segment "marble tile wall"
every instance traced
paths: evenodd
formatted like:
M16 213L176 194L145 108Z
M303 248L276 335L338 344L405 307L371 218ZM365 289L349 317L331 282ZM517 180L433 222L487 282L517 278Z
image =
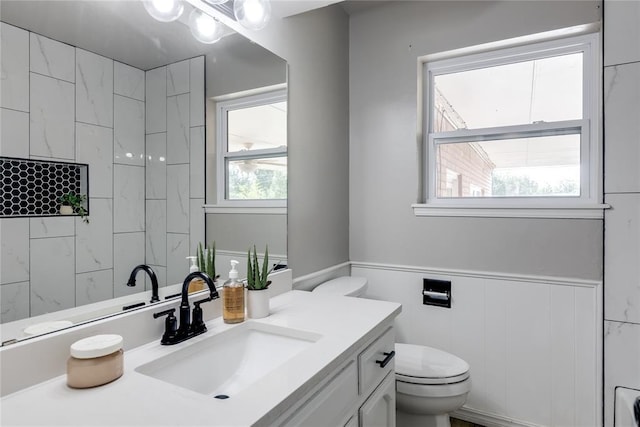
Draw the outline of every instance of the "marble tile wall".
M0 22L2 80L0 107L1 132L0 155L5 156L72 161L89 164L90 200L90 222L86 224L76 217L0 218L1 251L0 256L0 290L1 310L0 321L5 322L111 298L141 289L125 287L126 277L135 265L144 262L145 252L145 72L110 59Z
M605 126L604 140L605 162L605 202L612 206L605 214L604 302L605 390L604 410L606 427L612 427L614 416L614 390L618 385L640 390L640 270L638 261L640 257L640 176L638 165L640 161L640 1L604 0L604 104Z
M190 255L195 255L197 244L204 241L204 213L202 207L204 203L204 131L204 57L199 57L146 71L146 243L147 261L157 273L165 276L167 283L180 283L188 272L189 264L185 258Z

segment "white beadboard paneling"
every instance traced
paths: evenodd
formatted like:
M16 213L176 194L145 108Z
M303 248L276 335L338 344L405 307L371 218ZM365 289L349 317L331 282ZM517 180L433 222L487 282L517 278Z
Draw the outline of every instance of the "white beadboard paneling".
M640 61L640 28L637 23L640 22L640 2L636 1L616 0L608 0L604 2L604 10L606 22L604 26L604 65L609 65Z
M605 367L605 398L604 402L605 414L605 427L613 427L614 389L618 386L640 389L640 325L636 324L608 321L604 321Z
M166 132L166 122L167 102L166 98L167 94L166 67L161 67L145 72L145 81L146 133L149 134L151 133Z
M189 233L189 165L167 165L167 231L177 233Z
M182 284L189 271L189 264L186 257L190 255L189 250L189 235L187 234L167 233L167 285L170 285L178 283Z
M0 257L0 284L28 281L30 276L29 259L29 218L0 218L0 235L2 235Z
M145 162L144 156L145 150L145 106L144 102L122 96L114 95L114 163L144 166Z
M74 119L75 112L74 101L74 84L57 79L30 73L30 103L31 107L30 120L30 152L31 156L49 157L73 160L75 156L74 137L74 130L75 126Z
M206 241L205 230L205 221L203 205L204 205L204 199L190 199L190 242L189 249L191 255L195 255L197 246L201 241L204 245Z
M416 267L358 263L352 263L352 275L366 277L370 283L365 297L403 303L403 311L396 321L396 341L427 345L446 350L466 360L471 366L472 390L460 414L482 425L599 425L602 372L599 366L602 349L599 305L601 285L597 282L574 279L539 277L510 277L505 274L478 272L476 278L471 271L449 271L438 274L437 270ZM421 304L422 277L452 281L452 308L448 310Z
M60 238L31 239L31 246L30 259L31 265L30 292L30 314L34 316L73 307L75 306L75 254L73 237L58 237Z
M189 147L190 130L189 123L189 94L184 95L172 96L167 98L167 164L182 164L189 163L190 154Z
M16 283L12 283L0 286L0 323L4 323L30 317L29 316L29 282L20 282Z
M190 76L190 60L184 60L167 66L167 96L170 96L189 93L190 88L189 80Z
M75 81L75 51L74 47L34 33L30 33L30 71L40 74L74 83Z
M145 263L145 237L143 232L136 233L118 233L113 235L114 255L114 274L113 287L114 297L118 297L141 292L145 286L146 274L141 271L136 277L136 287L130 287L126 285L131 272L138 265Z
M606 195L605 200L613 207L605 212L605 284L605 319L619 321L640 323L640 266L638 262L640 256L640 195L640 194L612 194Z
M205 180L205 129L204 125L199 127L190 128L190 198L204 198Z
M166 133L157 133L146 135L146 199L166 199L167 182L166 171Z
M116 61L114 63L114 93L141 101L145 101L145 72L141 70Z
M145 179L144 181L145 168L137 166L119 165L114 165L114 232L129 232L144 231L145 217Z
M113 127L113 60L81 49L76 49L76 120L84 123L93 124L109 127Z
M0 106L6 108L28 112L29 110L29 32L2 22L0 24L0 63L2 79L2 89L0 92Z
M111 269L113 266L113 248L112 244L113 234L113 203L111 199L97 199L91 198L90 203L90 210L89 223L84 223L80 218L75 218L76 224L76 272L79 273L101 270Z
M30 218L30 237L33 238L61 237L68 236L75 236L75 224L74 217L66 217L60 216L58 217L44 217Z
M76 305L83 305L106 300L113 298L113 272L112 268L107 270L103 270L77 274L76 277Z
M89 165L90 196L100 198L109 198L113 197L113 130L105 127L80 123L76 123L76 161L80 163L85 163Z
M640 172L637 166L640 162L640 120L638 120L640 108L640 62L605 68L605 90L604 107L606 112L604 129L605 133L606 154L605 159L605 189L606 193L617 192L640 192Z
M167 205L166 200L146 200L146 263L156 265L166 266L166 250L167 246L166 225L166 210Z
M2 108L0 111L0 156L29 158L29 113Z
M575 288L558 286L550 289L551 321L551 388L551 425L558 426L569 426L578 425L575 421L576 393L574 376L567 375L567 372L572 372L577 361L576 346L576 303Z
M192 127L205 125L205 58L203 56L190 59L190 126Z

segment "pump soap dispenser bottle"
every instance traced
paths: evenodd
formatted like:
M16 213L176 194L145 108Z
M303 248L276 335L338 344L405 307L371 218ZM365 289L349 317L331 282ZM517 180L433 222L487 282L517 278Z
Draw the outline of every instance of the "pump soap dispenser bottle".
M225 323L239 323L245 321L245 312L244 287L243 283L237 280L238 276L238 271L235 269L239 262L235 260L231 260L231 270L229 273L229 278L223 285L223 319Z
M189 293L200 291L205 289L205 283L201 278L196 278L191 281L189 285L188 292ZM197 264L197 256L188 256L187 259L191 261L191 265L189 271L191 273L195 272L200 271Z

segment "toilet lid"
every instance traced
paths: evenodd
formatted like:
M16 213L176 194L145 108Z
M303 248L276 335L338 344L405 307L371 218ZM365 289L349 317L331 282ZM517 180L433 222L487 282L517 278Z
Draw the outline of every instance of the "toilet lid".
M424 384L429 384L452 383L463 381L469 377L469 366L467 362L447 352L426 346L407 344L401 344L397 343L395 346L396 356L395 367L397 379L408 382Z
M313 289L313 292L349 296L357 296L364 292L367 286L367 279L363 277L348 276L345 276L333 279L319 285Z

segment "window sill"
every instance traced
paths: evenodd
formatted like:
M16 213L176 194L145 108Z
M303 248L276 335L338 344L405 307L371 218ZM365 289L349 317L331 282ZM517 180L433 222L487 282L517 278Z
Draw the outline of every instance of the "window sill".
M499 206L493 205L476 205L472 206L468 205L450 204L412 204L415 217L476 217L499 218L544 218L567 219L604 219L604 210L611 207L606 204L573 205L557 206L529 206L503 205Z
M283 215L287 215L287 207L263 206L235 206L213 205L203 205L206 214L250 214L259 215L257 214Z

